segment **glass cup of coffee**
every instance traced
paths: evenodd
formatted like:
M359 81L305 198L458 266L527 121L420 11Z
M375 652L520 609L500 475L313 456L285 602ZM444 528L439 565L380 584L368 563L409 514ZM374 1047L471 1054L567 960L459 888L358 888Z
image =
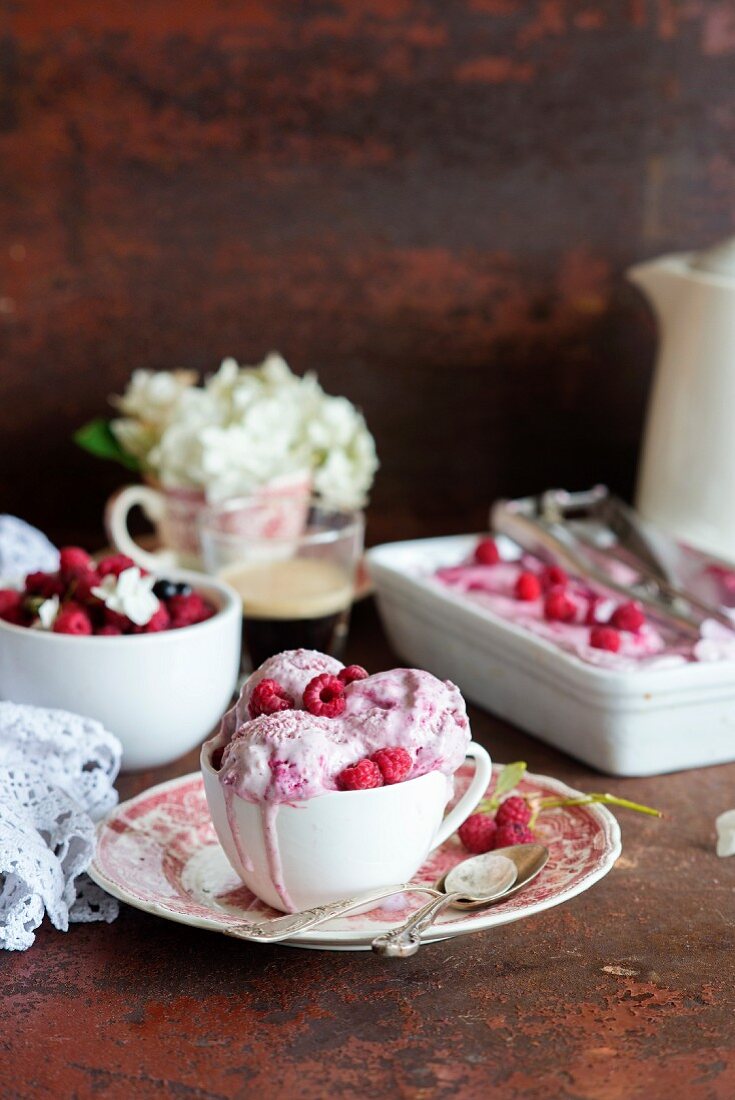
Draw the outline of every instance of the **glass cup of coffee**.
M339 657L346 639L354 591L356 570L363 550L364 518L362 512L330 507L314 499L290 530L271 531L254 522L248 500L238 499L207 507L200 520L200 537L205 569L230 584L241 595L243 614L243 670L255 668L272 655L288 649L310 648ZM256 500L251 507L261 507Z

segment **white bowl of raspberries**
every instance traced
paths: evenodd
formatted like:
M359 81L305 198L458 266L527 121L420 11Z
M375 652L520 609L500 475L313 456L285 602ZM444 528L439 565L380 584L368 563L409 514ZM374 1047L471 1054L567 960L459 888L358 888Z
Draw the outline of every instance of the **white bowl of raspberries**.
M96 561L80 547L62 548L57 572L28 574L20 587L0 587L0 699L66 710L97 719L122 740L124 768L131 770L157 766L172 761L201 742L212 729L229 702L240 669L241 603L231 587L204 574L179 571L156 578L119 553Z

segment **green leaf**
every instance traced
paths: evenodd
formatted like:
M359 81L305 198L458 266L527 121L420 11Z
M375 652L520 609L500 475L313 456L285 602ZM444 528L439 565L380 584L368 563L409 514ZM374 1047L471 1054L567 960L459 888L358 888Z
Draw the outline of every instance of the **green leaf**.
M102 418L98 418L91 421L76 431L73 436L74 442L83 449L96 456L111 461L116 461L132 471L138 472L140 468L138 460L124 450L112 432L109 421Z
M525 773L527 768L527 764L521 761L512 763L505 765L497 781L491 800L492 805L496 808L504 796L516 788Z

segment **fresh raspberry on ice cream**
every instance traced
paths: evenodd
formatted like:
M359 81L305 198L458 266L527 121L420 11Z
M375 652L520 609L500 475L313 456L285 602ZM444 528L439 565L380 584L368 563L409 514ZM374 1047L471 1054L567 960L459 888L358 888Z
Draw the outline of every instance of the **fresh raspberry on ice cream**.
M346 768L336 778L338 789L346 791L362 790L380 787L384 784L383 776L377 763L367 758L355 764Z
M621 644L621 638L619 632L613 627L600 624L591 627L589 643L591 647L609 652L616 653L620 650Z
M341 669L338 674L338 679L342 681L345 685L354 682L367 679L369 675L366 669L359 665L353 664Z
M540 597L542 589L541 583L537 575L529 571L525 571L520 573L515 583L514 592L516 599L529 602L536 600Z
M629 601L619 605L612 614L610 621L610 625L620 630L633 633L638 633L644 625L646 621L645 615L640 605L634 601Z
M566 587L569 582L569 576L561 566L555 565L544 566L541 572L540 577L543 588L546 590L556 587Z
M495 539L487 537L480 540L475 547L474 556L474 561L480 565L496 565L500 560L500 555Z
M570 622L574 620L576 613L576 607L574 602L567 596L563 590L557 589L552 589L546 597L544 604L544 617L549 621Z
M303 698L305 709L315 716L334 718L338 717L345 710L345 701L344 694L345 686L341 680L336 676L325 673L313 678L307 685L303 693Z
M412 757L405 749L398 747L386 747L373 754L370 758L379 768L385 784L389 785L401 782L407 778L413 765Z
M252 719L264 714L273 714L294 708L294 699L286 693L280 684L275 679L264 679L258 683L250 698L248 710Z

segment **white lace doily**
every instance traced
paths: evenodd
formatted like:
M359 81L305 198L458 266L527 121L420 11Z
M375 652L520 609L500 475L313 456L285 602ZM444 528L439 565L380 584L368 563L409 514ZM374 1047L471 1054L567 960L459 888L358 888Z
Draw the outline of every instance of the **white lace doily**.
M16 517L9 515L0 515L0 577L7 582L17 582L22 580L28 572L43 571L52 572L58 569L59 554L56 548L42 532Z
M121 745L98 721L64 712L0 701L0 948L23 950L31 945L45 912L55 927L66 931L69 922L115 919L119 904L83 875L95 851L95 824L118 800L112 784L120 767Z

